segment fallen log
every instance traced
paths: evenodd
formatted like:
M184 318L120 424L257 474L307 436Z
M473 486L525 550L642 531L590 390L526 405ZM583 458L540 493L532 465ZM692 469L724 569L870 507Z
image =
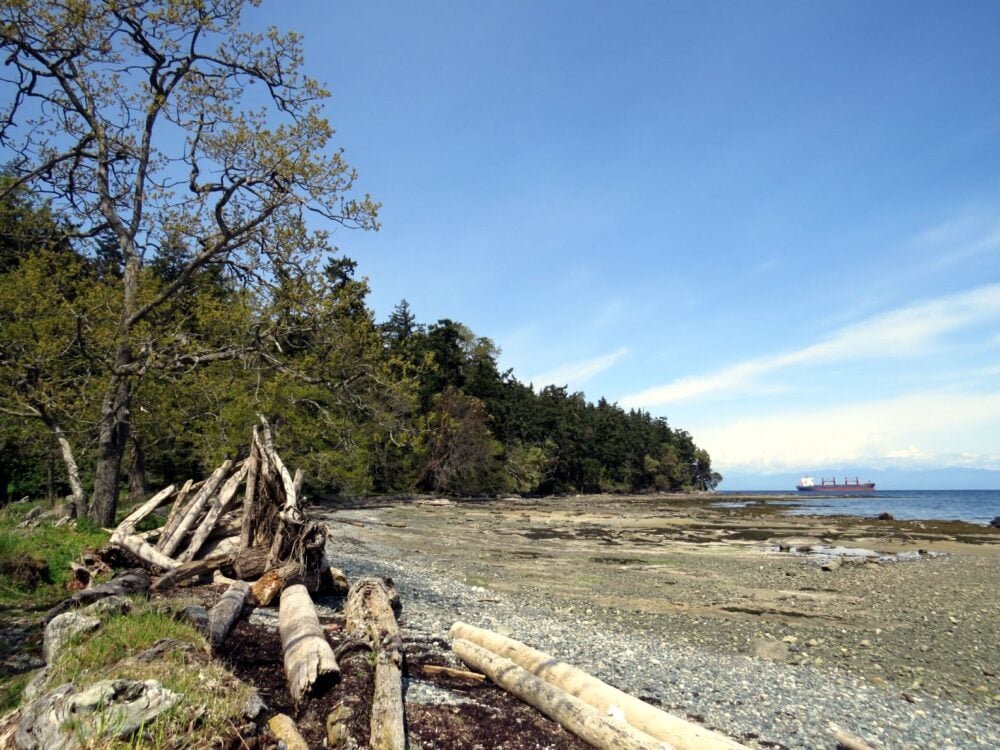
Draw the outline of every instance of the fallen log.
M298 506L298 500L293 477L274 448L269 423L261 414L260 419L262 423L262 447L270 462L275 468L285 493L285 503L281 514L295 520L299 520L301 516Z
M280 593L287 582L299 576L301 571L300 566L296 563L291 563L268 571L251 585L250 599L253 604L264 607L269 606Z
M640 731L669 744L679 750L746 750L745 746L699 725L669 714L615 688L580 670L545 653L493 632L457 621L450 630L451 637L466 640L510 660L521 668L576 697L605 714L613 705L620 709L626 721Z
M282 590L279 609L279 632L281 640L285 670L290 693L296 705L300 704L305 695L321 690L329 684L339 678L340 670L331 647L320 624L311 598L305 586L300 583L293 583Z
M249 591L249 584L242 581L237 581L230 586L219 601L209 612L209 644L213 651L225 641L240 615Z
M275 737L285 746L286 750L309 750L309 746L299 731L293 719L286 714L277 714L268 719L267 724L268 728Z
M182 582L203 574L214 571L232 564L233 555L220 555L213 557L192 561L179 565L158 578L151 587L153 592L163 591Z
M260 452L259 441L256 426L252 431L250 453L247 460L248 472L244 498L244 502L240 533L240 543L242 548L250 548L256 544L256 523L259 513L258 476L261 471Z
M190 493L199 489L203 482L194 483L192 479L188 479L179 491L168 515L165 523L161 530L161 534L156 546L161 550L166 540L172 534L180 520L187 505L187 499Z
M402 670L403 658L402 643L393 607L399 600L391 580L370 577L359 579L350 589L345 607L346 631L349 636L367 639L376 657L374 694L370 724L370 749L375 750L404 750L406 746L402 692Z
M493 681L599 750L662 750L663 742L639 731L630 725L613 719L603 712L532 674L509 660L464 639L456 638L451 645L456 655L472 668L484 673Z

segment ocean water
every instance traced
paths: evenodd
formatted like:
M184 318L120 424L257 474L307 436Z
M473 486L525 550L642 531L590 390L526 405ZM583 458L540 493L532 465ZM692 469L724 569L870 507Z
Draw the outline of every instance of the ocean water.
M849 515L871 517L887 511L895 518L905 520L959 520L985 525L1000 516L1000 490L878 490L870 496L850 496L836 497L811 495L794 492L719 492L720 503L731 506L736 503L724 500L726 496L768 496L776 499L767 500L769 504L786 507L786 513L793 515Z

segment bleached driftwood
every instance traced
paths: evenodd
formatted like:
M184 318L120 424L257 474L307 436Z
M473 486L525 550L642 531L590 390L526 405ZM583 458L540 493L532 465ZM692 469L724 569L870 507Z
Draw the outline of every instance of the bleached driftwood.
M403 658L402 643L393 607L399 600L391 580L370 577L359 579L350 589L345 607L346 631L349 636L366 639L376 656L375 681L370 727L370 749L375 750L402 750L406 747L402 687L402 670Z
M679 750L746 750L745 746L699 725L669 714L615 688L571 665L502 635L461 622L455 622L450 631L451 637L463 639L508 659L521 668L576 697L603 713L616 706L629 724L648 735L668 743Z
M438 665L425 664L422 668L422 673L429 676L443 675L449 677L461 679L473 682L483 682L486 678L485 674Z
M193 561L179 565L158 578L150 588L154 591L162 591L197 576L214 571L232 564L233 555L221 555Z
M279 631L282 645L284 665L290 693L297 706L306 694L322 690L325 686L339 677L340 671L333 651L319 622L311 597L303 584L295 583L286 587L281 594L279 612Z
M209 499L228 474L234 463L230 460L226 460L205 482L195 495L188 507L182 514L176 527L170 535L162 539L161 551L166 555L172 556L179 547L185 536L195 524Z
M599 750L662 750L663 742L639 731L627 723L617 721L592 706L539 678L505 658L463 639L457 638L451 643L454 653L472 668L484 673L493 681Z
M214 529L217 522L228 509L240 485L247 476L247 467L245 462L224 484L217 497L212 503L204 519L198 528L184 553L178 556L179 561L187 562L193 559Z
M241 581L235 581L227 590L209 613L209 638L210 646L214 650L224 642L238 619L241 613L250 588L248 583Z
M156 494L122 521L112 534L109 540L111 544L127 551L148 564L163 570L170 570L179 564L168 556L162 553L140 536L135 534L135 528L140 522L157 508L168 501L175 489L173 484Z
M192 480L188 479L179 491L168 515L165 524L161 529L160 537L157 543L157 548L161 550L166 540L174 531L188 505L187 501L189 496L192 491L196 492L203 485L203 481L196 483Z
M840 728L835 725L831 725L830 729L833 736L840 746L846 750L875 750L869 743L859 736L850 732Z

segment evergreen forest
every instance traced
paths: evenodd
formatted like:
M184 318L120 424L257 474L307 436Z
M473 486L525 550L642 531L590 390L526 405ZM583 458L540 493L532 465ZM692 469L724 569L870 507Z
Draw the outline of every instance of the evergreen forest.
M72 506L101 526L112 525L120 496L141 497L151 488L197 476L244 448L257 415L266 415L283 455L306 475L311 493L345 494L429 492L451 494L625 492L713 488L721 479L690 435L660 418L552 385L536 390L499 366L495 343L455 320L420 321L405 299L382 321L368 305L369 283L356 275L356 263L331 244L329 229L378 230L378 202L355 192L356 175L332 140L334 133L322 110L328 91L304 74L300 35L293 33L247 33L240 27L241 0L188 3L152 0L144 2L8 7L2 28L10 105L0 119L0 142L5 163L0 189L0 504L24 496L70 496Z

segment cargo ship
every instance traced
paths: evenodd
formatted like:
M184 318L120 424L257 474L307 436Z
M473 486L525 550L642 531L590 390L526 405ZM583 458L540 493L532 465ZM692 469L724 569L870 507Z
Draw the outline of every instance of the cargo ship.
M828 480L822 477L820 483L816 484L811 476L806 476L801 478L796 488L800 492L808 492L837 494L860 493L869 493L875 491L875 484L871 482L861 483L857 477L852 482L845 477L843 484L838 484L835 478Z

